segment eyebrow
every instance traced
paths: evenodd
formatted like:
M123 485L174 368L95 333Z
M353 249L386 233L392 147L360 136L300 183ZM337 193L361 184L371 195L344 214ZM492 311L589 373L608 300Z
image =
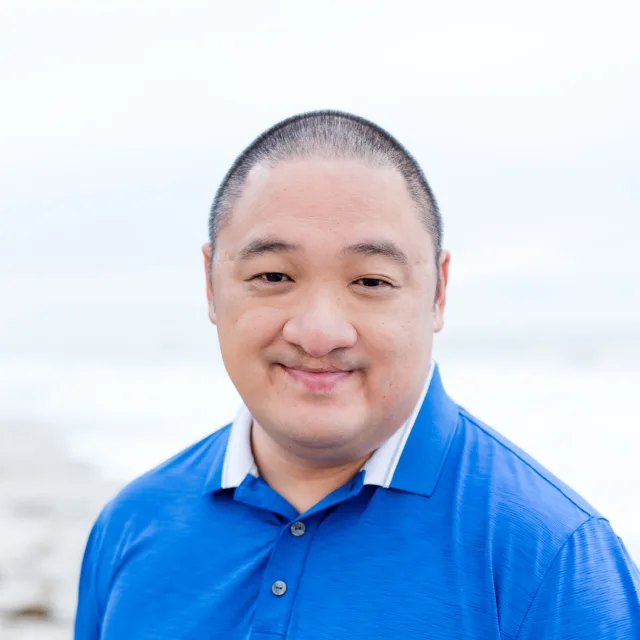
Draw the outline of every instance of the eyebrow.
M289 253L301 250L299 246L291 243L272 238L259 238L252 241L248 244L237 254L237 260L242 261L268 253Z
M343 256L361 255L364 256L381 256L390 259L405 268L409 266L409 260L405 252L391 242L383 241L369 241L348 246L342 252Z
M409 266L409 260L404 251L391 242L383 241L366 241L351 245L343 249L341 253L344 258L356 255L367 256L381 256L391 260L405 268ZM259 238L252 241L239 251L237 257L238 261L244 261L268 253L289 253L301 251L301 246L274 238Z

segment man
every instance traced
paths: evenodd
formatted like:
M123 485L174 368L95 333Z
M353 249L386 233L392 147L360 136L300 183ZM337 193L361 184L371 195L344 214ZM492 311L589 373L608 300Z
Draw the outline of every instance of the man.
M103 511L90 535L81 571L76 639L307 639L412 638L494 640L640 639L640 575L605 518L529 457L449 399L431 355L433 335L442 329L450 256L442 247L442 225L435 199L416 161L395 139L374 124L341 112L316 112L288 119L261 135L234 163L217 193L210 216L210 242L203 248L210 320L216 325L225 367L245 403L236 420L129 485Z

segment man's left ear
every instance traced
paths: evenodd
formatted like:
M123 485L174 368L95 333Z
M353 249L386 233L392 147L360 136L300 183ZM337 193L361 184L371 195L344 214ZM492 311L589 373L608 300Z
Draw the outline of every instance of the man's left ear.
M438 262L439 276L439 283L436 295L434 309L434 333L440 332L444 326L444 314L446 303L446 291L448 283L451 254L447 251L442 251Z

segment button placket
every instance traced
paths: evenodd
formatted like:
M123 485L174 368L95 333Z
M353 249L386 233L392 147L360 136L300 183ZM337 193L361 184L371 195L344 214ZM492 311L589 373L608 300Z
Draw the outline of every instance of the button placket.
M281 528L280 533L272 548L269 560L264 572L261 593L257 601L252 627L254 633L285 634L295 602L296 596L309 548L312 543L314 533L321 519L314 517L303 522L299 520L291 520Z

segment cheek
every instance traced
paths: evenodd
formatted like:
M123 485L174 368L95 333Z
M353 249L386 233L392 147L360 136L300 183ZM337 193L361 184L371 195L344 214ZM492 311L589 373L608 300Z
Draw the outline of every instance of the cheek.
M423 357L425 347L429 340L430 332L429 328L430 324L429 314L423 306L404 304L397 306L403 311L390 314L387 318L379 318L376 322L362 326L361 335L366 341L370 349L376 353L378 358L383 358L389 363L406 359L412 360Z
M272 309L263 307L251 309L238 306L228 306L223 313L218 312L218 331L221 348L228 350L233 349L237 352L247 353L252 350L271 343L277 338L283 325L282 314Z
M403 314L379 325L370 331L366 348L370 355L372 367L370 378L371 386L375 388L376 392L384 394L391 403L396 395L401 393L421 375L431 354L431 334L425 320L420 314ZM363 339L366 332L363 328Z

